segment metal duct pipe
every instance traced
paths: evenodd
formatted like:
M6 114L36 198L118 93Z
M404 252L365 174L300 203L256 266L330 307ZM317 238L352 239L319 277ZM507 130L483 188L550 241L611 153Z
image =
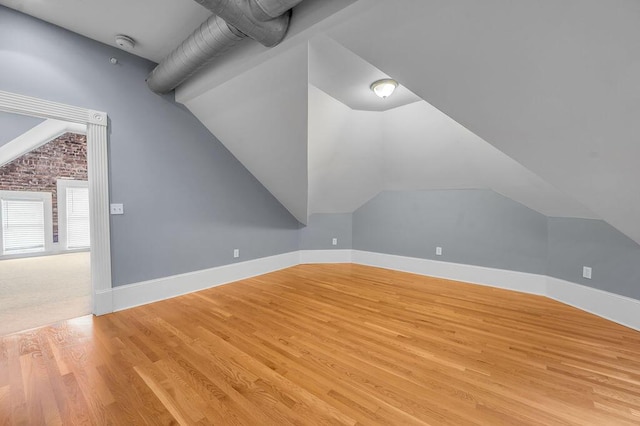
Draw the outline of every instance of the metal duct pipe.
M217 15L207 20L157 66L147 78L147 84L153 92L161 94L170 92L213 59L223 54L247 36L268 47L276 46L284 37L288 28L290 17L290 9L303 0L194 0Z
M290 14L284 13L268 20L261 20L254 17L250 4L250 0L194 0L215 14L221 17L229 24L235 27L243 33L267 47L271 47L277 45L284 37L289 24Z
M222 19L216 16L211 16L182 43L167 56L151 73L147 78L147 84L153 92L161 94L168 93L187 79L210 61L223 54L247 36L230 26Z
M268 21L283 14L294 7L303 0L249 0L249 5L253 16L260 21Z

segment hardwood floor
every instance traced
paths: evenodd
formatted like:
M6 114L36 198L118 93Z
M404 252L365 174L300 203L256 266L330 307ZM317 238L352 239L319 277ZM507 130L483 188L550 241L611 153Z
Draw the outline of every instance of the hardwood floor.
M535 425L640 425L640 333L546 298L345 263L341 265L304 265L193 294L97 318L86 317L53 326L0 338L0 425L86 424L105 425L159 424L242 425L330 424Z

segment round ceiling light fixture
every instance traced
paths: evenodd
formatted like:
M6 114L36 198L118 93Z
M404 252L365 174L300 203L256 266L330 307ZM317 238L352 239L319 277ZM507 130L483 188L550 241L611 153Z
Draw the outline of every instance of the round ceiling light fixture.
M392 79L386 78L388 79L384 79L378 80L372 83L370 87L373 92L380 98L384 99L391 95L395 90L398 86L398 82Z
M118 35L115 37L115 41L117 45L126 50L130 50L134 48L136 43L135 40L128 36L124 35Z

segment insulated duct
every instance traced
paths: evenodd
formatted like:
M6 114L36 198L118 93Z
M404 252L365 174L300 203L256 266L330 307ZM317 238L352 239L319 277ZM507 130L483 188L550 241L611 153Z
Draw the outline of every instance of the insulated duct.
M290 9L303 0L194 0L215 14L206 21L164 59L148 76L147 83L150 89L156 93L165 94L173 90L209 62L223 54L247 36L268 47L276 46L284 37L288 28L290 17Z
M246 37L236 29L230 26L222 19L214 15L206 21L162 61L151 73L147 79L148 87L155 93L164 94L169 92L178 86L210 61L222 55Z

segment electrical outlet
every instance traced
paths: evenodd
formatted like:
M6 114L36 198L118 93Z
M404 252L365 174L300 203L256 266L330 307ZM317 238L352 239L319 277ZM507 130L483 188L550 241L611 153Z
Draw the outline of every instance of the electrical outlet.
M235 258L239 258L240 254L239 249L234 249L233 252L233 257Z
M584 266L583 269L583 278L590 279L592 279L592 268L590 267Z
M123 215L124 213L124 208L123 204L119 203L112 203L114 204L110 204L110 213L113 215Z
M335 246L337 245L338 241L338 239L337 238L333 238L332 241L332 245Z
M442 247L436 247L436 255L438 256L442 256Z

